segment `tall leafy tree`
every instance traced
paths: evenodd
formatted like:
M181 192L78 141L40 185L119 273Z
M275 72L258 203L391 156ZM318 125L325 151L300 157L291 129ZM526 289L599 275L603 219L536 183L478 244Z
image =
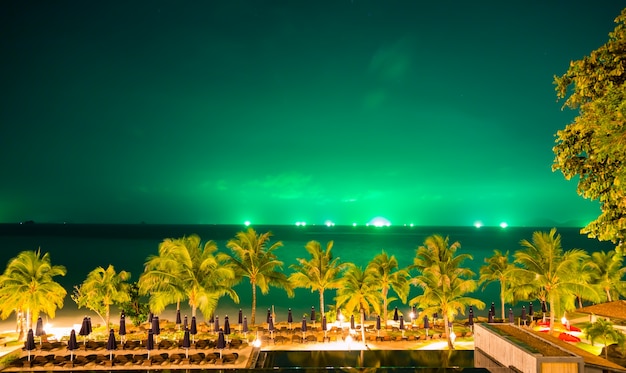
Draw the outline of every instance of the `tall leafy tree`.
M102 267L97 267L88 274L86 279L80 286L76 286L72 299L77 303L78 308L85 307L90 309L96 312L107 326L107 331L110 327L110 307L115 304L119 305L129 300L129 284L126 282L130 279L131 273L124 271L116 272L113 266L109 265L106 269Z
M255 321L257 297L257 287L261 290L262 294L268 294L270 286L278 287L285 289L288 295L293 297L293 289L287 277L282 271L283 262L279 260L275 252L279 248L283 245L280 240L270 245L271 232L259 234L251 227L246 231L238 232L235 237L227 242L227 246L231 251L229 258L234 267L237 278L248 278L252 289L251 325L255 325Z
M165 239L159 244L158 255L149 257L145 264L145 270L138 280L140 293L149 295L149 301L150 309L156 313L161 313L168 304L176 304L178 309L181 301L187 300L194 317L198 309L206 316L210 315L216 309L219 299L226 294L238 304L239 300L237 293L233 289L236 279L234 268L229 264L228 257L223 254L217 253L217 244L213 241L207 241L203 246L199 236L195 234L177 239Z
M12 312L25 313L27 322L26 329L32 328L32 321L37 319L40 313L44 313L53 318L57 308L62 308L67 291L54 280L55 276L64 276L66 272L66 267L58 265L52 265L49 253L41 254L41 249L36 251L23 251L9 261L4 272L0 277L0 318L7 319ZM24 335L24 328L19 327L20 334L18 338L22 339Z
M623 256L612 249L611 251L605 252L603 251L591 253L591 260L586 262L588 268L592 278L592 281L600 287L606 301L610 302L619 299L620 296L626 296L626 282L623 277L626 275L626 267L623 266Z
M616 329L611 321L607 319L599 318L595 322L586 324L583 328L583 332L589 340L592 346L598 338L602 338L603 341L605 354L605 359L608 359L608 345L610 341L616 342L620 347L623 346L626 341L626 337L620 330Z
M383 320L388 321L388 303L396 299L394 298L389 298L389 291L393 290L402 302L405 304L409 293L409 273L407 269L400 268L397 260L394 255L389 256L384 250L381 253L376 255L368 264L366 271L372 275L380 290L383 303L382 307L383 313Z
M380 315L381 313L382 296L380 291L380 287L372 272L367 271L353 263L347 263L345 272L343 272L342 281L342 285L337 291L336 300L338 307L345 309L347 314L358 314L362 308L366 317L374 313Z
M423 245L417 248L413 266L420 273L413 280L413 284L420 287L423 293L409 301L413 304L417 303L423 309L426 314L432 314L441 310L449 349L454 349L448 324L453 321L456 315L465 313L465 309L471 305L481 309L485 307L485 303L468 295L479 287L473 278L475 273L462 265L465 260L471 260L472 256L468 254L456 254L460 246L460 242L449 243L449 239L438 235L434 235L426 238Z
M488 284L495 282L499 282L500 289L499 293L501 308L501 316L503 320L505 317L505 305L507 290L509 290L513 279L512 270L514 267L513 263L509 262L509 252L507 251L504 253L498 250L494 250L494 255L484 259L485 263L479 270L480 277L478 282L484 290Z
M626 8L615 20L617 25L606 43L580 60L572 61L566 73L554 79L557 95L561 99L565 99L564 106L579 111L574 121L556 133L556 144L553 149L555 156L552 170L560 170L567 179L578 179L577 191L583 198L600 201L601 214L581 231L604 241L613 241L619 245L619 251L625 242L626 226L626 140L626 55Z
M313 291L319 291L320 310L322 317L325 313L325 309L324 294L326 289L338 289L341 284L341 272L345 266L340 261L338 257L334 258L331 251L333 246L333 241L328 242L324 251L319 242L313 240L308 242L305 246L306 251L310 254L310 259L297 258L297 264L292 264L290 267L294 272L290 274L289 280L293 287L298 288L309 288Z
M556 233L554 227L549 233L537 231L533 233L532 241L524 240L520 241L522 248L514 253L515 262L521 266L515 270L515 275L532 279L532 285L537 289L537 293L545 292L545 296L549 305L550 317L550 330L553 331L556 311L561 306L563 299L572 297L572 293L575 286L586 286L591 288L591 285L582 285L578 278L580 274L576 271L579 267L579 263L589 257L585 251L578 249L564 251L561 244L561 236Z

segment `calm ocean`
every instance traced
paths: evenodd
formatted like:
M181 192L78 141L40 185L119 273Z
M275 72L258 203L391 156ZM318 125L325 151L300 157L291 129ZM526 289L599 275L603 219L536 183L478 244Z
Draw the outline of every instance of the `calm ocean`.
M131 272L133 280L137 279L148 256L157 254L159 243L165 238L176 238L196 233L203 241L212 240L216 242L220 251L226 251L226 242L238 232L248 228L240 225L111 225L39 224L22 225L14 224L0 224L0 260L3 272L7 262L21 251L41 248L42 252L49 252L53 264L67 267L67 275L58 279L68 292L64 308L57 313L57 317L77 317L77 322L90 312L84 309L78 310L69 296L74 286L82 283L88 272L99 266L113 265L117 271L124 270ZM319 241L324 248L328 241L334 240L333 252L335 257L364 266L376 255L384 250L396 256L401 266L411 265L417 247L421 245L427 236L437 234L450 237L450 242L459 241L462 247L459 252L472 254L474 260L464 263L477 273L485 258L491 256L495 249L512 253L520 248L519 242L523 239L531 240L534 231L549 231L551 227L509 227L504 229L499 227L414 227L394 226L390 227L314 226L253 226L258 233L270 231L274 234L271 242L282 241L284 245L276 252L284 263L284 272L290 273L289 265L294 264L297 258L309 258L304 246L310 240ZM288 307L293 309L294 318L310 311L311 306L319 307L318 294L306 289L297 289L295 298L288 298L283 290L272 288L266 296L259 293L256 316L262 318L268 307L274 307L278 321L285 321ZM613 245L592 240L580 234L578 228L560 228L556 230L562 237L562 245L565 250L576 248L584 249L589 252L612 249ZM241 300L241 304L234 304L229 298L222 298L216 312L218 316L235 315L240 307L249 318L251 293L250 286L245 280L236 288ZM478 291L474 296L489 304L494 300L498 306L498 287L492 283L485 291ZM389 305L406 311L409 307L397 301ZM327 305L333 303L334 291L328 291L326 295ZM172 305L161 318L173 318L174 309ZM184 304L183 313L190 314L189 307ZM412 288L411 297L417 295L417 290ZM3 322L12 324L12 318ZM485 310L476 313L487 315Z

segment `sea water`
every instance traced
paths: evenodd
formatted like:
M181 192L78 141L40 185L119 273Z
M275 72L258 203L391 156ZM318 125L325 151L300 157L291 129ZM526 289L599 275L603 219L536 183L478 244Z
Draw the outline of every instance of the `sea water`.
M241 225L147 225L13 224L0 224L0 266L3 271L8 261L23 250L39 250L49 253L53 265L64 265L68 275L56 279L68 292L63 308L57 312L57 317L75 319L78 324L84 315L96 316L91 311L77 308L70 296L74 286L81 284L89 272L99 266L106 267L110 264L118 271L124 270L131 273L133 281L137 280L148 257L157 254L159 243L166 238L177 238L197 233L204 243L209 240L216 241L219 251L228 252L226 242L235 237L236 233L248 229ZM450 243L458 241L461 246L457 253L469 253L474 259L462 263L477 273L484 263L484 259L493 255L494 250L512 253L521 248L520 241L525 239L530 241L535 231L549 232L552 227L421 227L399 226L380 227L366 226L327 226L321 225L293 226L266 226L252 226L259 233L272 232L270 244L280 241L284 245L275 252L284 264L282 270L287 274L291 273L290 265L295 264L298 258L310 258L304 247L308 241L316 240L325 248L329 240L334 242L332 253L343 262L351 262L363 267L382 250L396 257L401 267L411 265L417 249L429 235L437 234L448 238ZM319 310L319 294L308 289L296 289L294 298L289 298L283 289L271 288L268 294L257 293L257 323L264 320L268 308L273 308L278 323L287 320L288 308L292 309L295 320L300 320L304 314L308 314L312 306ZM578 248L590 252L611 250L615 245L587 238L579 233L580 228L557 228L557 233L561 235L563 250ZM248 278L235 287L241 301L238 305L226 297L222 298L215 313L222 319L229 314L233 319L240 309L250 320L251 306L251 288ZM499 310L499 284L491 284L472 295L488 304L495 302ZM401 313L409 313L409 306L397 300L390 304L390 310L397 306ZM325 294L326 308L334 303L335 290L327 290ZM175 306L171 305L160 318L173 319ZM182 304L182 314L191 315L189 305ZM419 294L418 288L412 287L409 299ZM15 322L10 319L1 323L13 326ZM486 310L476 310L476 314L486 316Z

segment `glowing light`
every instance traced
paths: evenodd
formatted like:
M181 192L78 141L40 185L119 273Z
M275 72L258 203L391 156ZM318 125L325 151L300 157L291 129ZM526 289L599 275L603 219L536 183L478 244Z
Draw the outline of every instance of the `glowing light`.
M387 226L387 227L391 225L390 221L383 217L376 217L369 221L371 222L367 223L373 225L376 227L380 227Z
M325 223L325 225L329 227L334 226L335 226L335 223L329 220L328 219Z
M475 227L478 228L482 227L483 225L484 224L480 221L476 221L474 224Z
M411 222L410 227L414 227L414 224L412 223Z
M509 225L505 222L501 222L500 225L501 228L507 228L508 226Z
M297 227L298 226L306 226L306 222L302 221L302 222L299 221L295 223Z
M250 221L245 221L244 224L246 227L250 226L251 222L250 224Z
M354 222L353 224L352 222L352 226L356 227L357 225L358 224Z

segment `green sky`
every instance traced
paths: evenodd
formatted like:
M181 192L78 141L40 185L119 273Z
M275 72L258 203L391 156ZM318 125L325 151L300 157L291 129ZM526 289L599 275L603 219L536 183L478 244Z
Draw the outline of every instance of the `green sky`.
M598 215L599 206L576 195L576 184L551 171L554 134L571 120L575 113L561 110L552 82L554 76L565 72L571 59L579 59L605 42L623 5L618 1L451 1L423 4L419 1L372 0L260 1L16 1L0 1L0 76L2 88L0 147L2 178L0 185L0 222L20 221L94 223L238 223L291 224L299 220L318 225L330 220L339 224L365 223L379 215L396 224L443 225L497 224L524 225L584 224Z

